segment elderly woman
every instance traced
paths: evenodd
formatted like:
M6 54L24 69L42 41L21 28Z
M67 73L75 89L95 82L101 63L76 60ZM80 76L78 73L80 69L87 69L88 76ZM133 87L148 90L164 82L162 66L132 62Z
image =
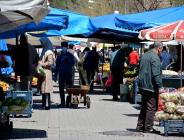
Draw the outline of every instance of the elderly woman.
M47 110L50 109L50 93L51 93L53 89L52 80L52 67L55 62L55 59L53 51L53 47L51 41L47 38L41 38L40 41L43 48L40 58L39 65L41 65L45 72L45 79L42 81L41 86L42 99L42 103L43 107Z

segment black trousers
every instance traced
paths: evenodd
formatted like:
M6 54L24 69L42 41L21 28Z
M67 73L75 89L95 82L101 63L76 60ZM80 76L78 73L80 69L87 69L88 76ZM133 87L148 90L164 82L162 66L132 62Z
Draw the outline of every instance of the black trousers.
M94 82L95 70L86 70L87 74L87 78L88 84L92 84L90 86L90 91L93 91L93 84L94 84L93 80Z
M72 86L72 71L67 71L69 72L65 73L60 72L59 75L59 89L60 95L61 103L64 107L65 103L65 94L64 89L66 84L68 87L69 88L73 87Z
M146 131L152 129L153 129L154 117L156 112L158 108L158 93L151 92L147 91L140 90L140 91L142 95L142 101L141 110L138 118L137 129L140 129Z
M120 84L123 83L123 73L120 71L112 71L113 80L112 81L112 91L113 99L116 99L114 100L118 99L118 95L120 94Z

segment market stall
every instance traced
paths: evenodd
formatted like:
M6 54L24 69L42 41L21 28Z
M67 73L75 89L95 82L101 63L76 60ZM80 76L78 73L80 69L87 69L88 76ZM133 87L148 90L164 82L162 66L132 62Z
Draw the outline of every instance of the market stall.
M0 133L0 139L2 135L11 136L10 134L12 130L13 126L13 122L10 121L10 116L14 117L14 116L18 114L25 115L28 117L31 117L32 111L32 92L26 91L24 91L20 92L16 90L19 90L19 83L20 79L16 79L13 75L12 72L13 74L12 62L10 57L3 54L1 54L0 57L0 131L4 133ZM4 50L6 51L8 49L5 41L4 40L0 40L0 50Z
M159 122L160 120L160 125L164 127L164 134L167 135L170 133L184 133L184 97L184 91L182 86L183 84L183 78L182 73L183 67L182 63L183 59L182 54L183 56L182 51L180 53L181 62L180 60L180 69L179 73L174 73L170 71L166 71L162 74L166 76L164 77L163 78L163 84L165 84L165 86L169 86L173 89L168 88L162 93L159 94L159 112L156 113L156 118ZM184 37L183 33L184 27L184 23L181 19L181 21L179 21L164 25L153 28L140 31L139 36L140 39L145 39L155 41L164 41L175 40L180 41L180 42L184 41ZM174 90L173 87L179 87L177 86L181 87L178 90ZM181 43L181 51L183 49L183 44ZM178 85L178 81L180 82L180 86Z
M180 73L170 70L162 70L162 76L163 74L162 80L164 88L165 87L180 88L181 86L181 79L182 81L182 86L184 86L184 77L180 75Z
M166 88L164 92L159 95L159 107L155 117L156 119L156 120L160 121L160 125L164 127L164 134L167 135L171 133L183 133L184 135L184 87L178 89L177 90L173 88Z

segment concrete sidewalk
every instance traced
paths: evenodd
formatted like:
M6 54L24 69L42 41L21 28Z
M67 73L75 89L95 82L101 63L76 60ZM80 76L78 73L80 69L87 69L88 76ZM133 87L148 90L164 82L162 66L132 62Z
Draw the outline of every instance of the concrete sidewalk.
M56 87L55 91L57 91L51 95L52 101L52 105L51 110L43 110L41 107L41 96L33 96L34 102L32 118L12 118L14 125L12 139L32 139L36 140L38 139L61 140L139 140L151 140L155 139L164 140L183 140L183 136L172 136L166 137L162 135L152 134L139 133L135 132L136 123L139 112L138 107L127 102L117 102L111 101L112 96L108 95L89 95L92 101L91 108L87 109L83 104L80 104L78 109L66 108L58 108L57 106L59 103L59 95ZM162 132L164 132L162 128L158 127Z

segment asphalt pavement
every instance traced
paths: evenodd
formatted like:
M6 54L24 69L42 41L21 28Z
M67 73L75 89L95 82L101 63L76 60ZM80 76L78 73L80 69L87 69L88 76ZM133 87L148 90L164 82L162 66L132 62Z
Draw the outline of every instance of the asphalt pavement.
M167 137L163 135L163 128L158 126L158 123L154 123L156 128L161 131L161 135L157 134L141 133L135 131L138 116L140 107L139 105L131 104L128 102L116 102L111 100L113 96L104 94L101 95L97 94L89 95L91 100L91 107L87 108L83 103L79 104L78 108L58 108L59 100L59 96L57 84L55 86L54 93L51 94L52 105L50 110L44 110L41 106L41 96L33 96L33 110L32 117L30 118L23 117L11 118L11 121L13 121L13 131L11 139L41 140L39 139L58 140L151 140L155 139L164 140L183 140L183 135L172 134Z

